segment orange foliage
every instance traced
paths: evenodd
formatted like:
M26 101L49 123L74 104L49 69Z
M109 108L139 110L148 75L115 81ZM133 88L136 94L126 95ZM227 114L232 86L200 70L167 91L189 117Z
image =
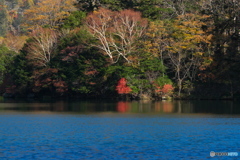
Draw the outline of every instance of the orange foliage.
M73 0L41 0L36 3L36 5L32 5L29 9L25 10L24 14L25 20L26 18L25 22L24 26L25 26L32 30L36 28L38 26L43 26L47 25L51 28L57 28L58 25L63 22L64 19L69 16L71 11L75 11L76 9L74 5L74 3L77 1Z
M155 92L160 93L161 92L165 94L170 93L172 90L173 92L174 87L170 84L165 84L162 88L158 86L155 84L155 85L157 89L156 88Z
M9 33L5 36L7 37L2 40L5 45L11 50L17 53L19 53L19 52L23 47L28 37L26 36L17 36L10 33ZM0 43L1 45L1 41Z
M94 75L98 73L98 71L94 70L89 70L91 71L87 71L83 74L88 75Z

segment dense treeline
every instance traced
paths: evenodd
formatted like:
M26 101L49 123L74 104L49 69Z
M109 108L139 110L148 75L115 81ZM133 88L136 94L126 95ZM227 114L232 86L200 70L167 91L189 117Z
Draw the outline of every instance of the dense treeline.
M187 98L239 98L240 92L240 86L239 82L240 76L240 2L233 0L203 0L199 1L189 0L120 0L16 0L12 1L0 0L0 71L1 93L5 96L44 96L97 97L111 98L118 97L145 98L160 98L164 97Z

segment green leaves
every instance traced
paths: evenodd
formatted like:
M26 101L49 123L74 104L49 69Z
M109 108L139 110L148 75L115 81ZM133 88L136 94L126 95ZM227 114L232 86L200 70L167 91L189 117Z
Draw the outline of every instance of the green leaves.
M13 58L16 54L15 52L11 51L6 47L2 45L0 45L0 82L1 84L4 78L6 72L7 74L9 67L9 66L13 60Z
M164 76L160 76L156 79L155 80L154 82L159 86L162 87L166 84L171 84L172 86L173 82L172 83L171 79L169 79L165 74Z
M140 63L140 67L143 73L144 72L151 71L155 72L164 73L166 68L163 64L163 62L158 58L152 58L150 59L141 60Z
M7 19L8 14L7 16L7 10L5 4L1 0L0 2L0 9L1 7L0 12L0 20L1 18L0 25L0 37L5 35L7 31L8 22Z
M62 28L67 29L73 29L81 26L82 25L83 25L84 20L86 17L86 12L80 11L75 11L73 12L65 19L63 23Z
M15 56L13 62L11 64L8 72L10 73L12 79L12 83L17 86L17 92L19 92L21 94L25 94L25 91L32 87L30 85L32 81L31 75L32 77L31 71L32 73L32 67L28 66L26 56L26 54L22 52L22 53L18 54L20 55Z

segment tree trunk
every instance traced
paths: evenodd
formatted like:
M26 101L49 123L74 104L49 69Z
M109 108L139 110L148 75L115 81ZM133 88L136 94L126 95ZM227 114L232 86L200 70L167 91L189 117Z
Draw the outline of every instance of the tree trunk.
M181 97L182 85L182 80L178 80L178 97Z

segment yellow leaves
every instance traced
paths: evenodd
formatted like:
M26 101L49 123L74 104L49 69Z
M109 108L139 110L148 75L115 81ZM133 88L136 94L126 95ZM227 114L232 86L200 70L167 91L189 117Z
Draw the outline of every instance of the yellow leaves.
M160 56L163 55L168 55L172 58L178 60L182 58L183 59L187 57L191 60L198 59L202 59L206 57L206 53L205 51L209 50L210 45L212 37L209 33L208 35L209 31L202 30L202 26L208 25L204 23L206 23L208 16L202 15L186 14L179 17L173 21L159 21L151 22L148 27L144 38L141 42L144 46L142 50L147 53L151 53L151 56L156 55Z
M213 35L211 34L206 37L207 43L210 43L210 39L211 41L213 37Z
M2 37L0 37L0 46L3 42L4 38Z
M29 28L34 29L36 25L41 26L47 25L52 28L56 28L69 14L69 12L77 10L76 9L74 6L75 0L40 0L36 5L32 5L29 9L24 12L24 15L26 23L24 25L28 27L29 30ZM28 0L29 3L33 4L33 0Z
M99 11L98 10L94 10L93 13L94 14L99 14Z
M39 15L35 17L30 19L30 20L37 21L47 19L49 17L46 15Z
M203 61L200 67L199 66L199 70L204 71L202 70L206 70L209 65L212 64L213 60L212 57L203 57L203 59L202 57Z
M34 0L18 0L18 4L24 7L25 6L33 6L34 4Z
M150 22L150 23L147 30L145 34L146 36L146 38L143 43L144 45L144 50L145 52L149 52L153 54L153 55L157 55L164 50L165 50L168 39L167 37L168 35L166 24L164 21L153 21L155 22Z
M188 46L192 46L190 47L196 46L201 43L209 43L210 40L212 36L211 35L207 35L201 28L205 23L201 20L207 16L203 16L191 14L187 14L185 15L179 16L177 20L174 21L174 25L173 26L174 32L172 35L176 41L176 39L184 43L188 43L187 47Z
M18 4L23 5L23 1L22 0L18 0Z
M181 49L185 49L189 47L186 46L180 46Z
M202 52L196 52L194 53L193 54L193 55L198 56L203 56L204 53Z
M34 1L32 0L27 0L29 6L33 6L34 5Z
M8 8L7 7L7 5L1 4L0 5L0 10Z
M5 36L7 37L3 39L3 43L11 50L17 53L22 49L28 37L26 36L16 36L9 33ZM1 45L1 41L0 43Z

